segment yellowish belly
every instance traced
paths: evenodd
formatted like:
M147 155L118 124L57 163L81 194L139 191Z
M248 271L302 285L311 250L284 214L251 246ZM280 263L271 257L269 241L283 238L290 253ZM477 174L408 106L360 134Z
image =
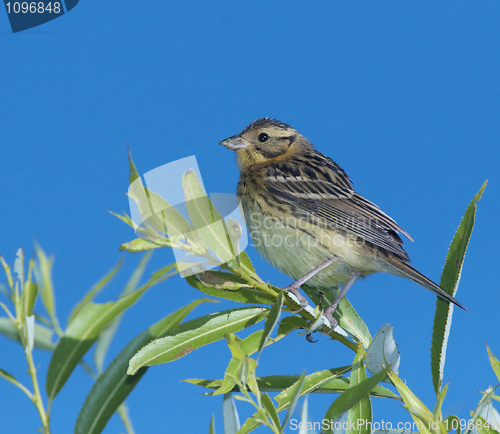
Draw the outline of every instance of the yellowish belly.
M323 288L343 285L355 272L359 272L362 276L381 271L386 271L385 263L372 254L361 242L346 234L330 229L322 229L312 223L305 220L290 219L283 216L274 218L264 215L256 203L247 199L243 201L246 223L253 245L264 258L283 273L295 279L300 278L334 255L338 257L336 261L315 275L308 281L308 285Z

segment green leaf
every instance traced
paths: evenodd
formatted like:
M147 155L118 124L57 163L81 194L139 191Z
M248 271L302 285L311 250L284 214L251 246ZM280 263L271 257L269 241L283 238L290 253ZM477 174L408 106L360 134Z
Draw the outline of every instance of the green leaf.
M32 281L32 277L33 271L35 264L35 262L32 258L29 262L28 273L27 279L24 284L23 295L24 315L27 317L33 315L33 310L36 300L38 293L38 285Z
M233 357L237 359L242 360L246 358L246 354L243 351L241 347L243 340L231 332L225 335L225 336L228 346L231 352Z
M288 426L290 420L300 397L304 386L305 376L305 370L299 377L296 383L288 389L287 393L288 409L286 416L283 422L284 427ZM277 396L275 399L280 402Z
M211 271L209 272L204 272L200 278L204 279L204 282L200 281L196 276L187 276L186 281L192 286L196 288L205 294L237 302L258 304L257 303L272 305L276 299L271 295L262 291L250 287L245 283L230 273L226 273ZM206 280L209 275L213 279Z
M427 426L422 422L422 418L429 421L433 421L433 415L427 407L421 402L398 376L389 370L388 374L390 379L400 394L405 404L405 408L409 411L421 434L430 434L429 426Z
M209 434L215 434L215 427L214 418L212 414L211 419L211 420L209 428Z
M474 196L465 213L451 243L441 277L440 286L450 295L455 296L457 291L463 264L464 258L474 225L476 211L477 207L476 203L481 197L486 186L486 180L478 193ZM436 310L434 319L431 348L431 370L433 383L436 394L441 390L446 354L446 349L450 331L454 305L439 298L437 298Z
M122 215L115 213L111 211L107 211L111 214L121 220L129 226L135 229L134 223L133 222L130 216L129 216L125 213Z
M122 251L126 251L132 253L137 253L158 248L168 246L166 247L171 247L167 239L163 245L159 244L161 243L154 242L148 239L141 238L137 238L129 242L120 245L119 250Z
M130 361L128 373L133 375L141 366L149 366L162 363L167 363L182 357L200 347L216 341L222 339L226 333L233 333L248 327L265 318L270 310L263 308L243 308L220 312L201 317L183 324L169 334L169 336L156 340L142 348Z
M273 376L256 379L261 391L265 390L270 391L282 390L280 394L274 398L278 403L277 413L289 408L289 407L295 395L296 390L296 386L300 380L300 376ZM305 376L301 391L300 396L304 396L320 389L323 384L350 371L352 366L344 366L346 367L335 368L317 372ZM238 434L244 434L250 432L262 424L251 417L243 425Z
M174 239L180 236L187 236L194 228L177 209L162 197L150 189L146 189L146 193L149 198L149 203L151 208L152 216L147 221L155 227L155 228L162 235L168 234L169 237Z
M139 176L138 172L132 159L130 147L129 147L127 143L128 152L129 170L129 184L130 184L136 180Z
M352 430L350 428L346 430L346 434L352 434L355 432L361 434L369 434L371 431L371 424L373 415L371 401L368 393L348 410L347 418L348 426L351 427L351 422L355 423L357 429ZM366 372L363 362L365 352L363 348L359 348L358 352L353 362L353 368L351 372L351 380L350 388L353 388L361 384L362 382L367 380ZM357 421L363 421L362 425Z
M256 272L250 259L247 253L246 252L242 252L238 257L241 269L245 274L253 276L254 274L256 277Z
M102 372L106 355L112 340L120 324L123 313L121 313L114 318L103 330L100 334L94 351L94 361L98 373ZM133 292L139 284L151 255L151 252L147 252L143 257L125 286L121 294L123 296Z
M266 344L280 317L283 303L283 292L279 292L278 296L276 301L270 310L269 314L266 318L264 330L258 349L259 353L257 357L257 361L262 350Z
M242 363L242 359L237 359L239 358L232 357L225 372L224 379L219 383L220 387L212 394L217 395L225 394L232 391L235 387L236 383L236 378L238 378Z
M338 322L339 326L349 333L362 343L364 348L368 348L372 340L371 335L366 325L356 312L346 297L344 297L339 304L333 315ZM339 291L332 288L322 289L323 295L322 309L328 307L334 300L338 292ZM302 289L311 299L317 305L320 299L320 294L316 288L307 287L307 285L303 285Z
M82 300L77 304L69 316L67 324L69 325L77 314L81 311L86 304L92 300L95 296L101 292L101 291L117 273L121 267L123 263L123 259L120 259L111 271L110 271L86 293Z
M14 291L14 285L12 276L11 272L10 267L5 261L1 255L0 256L0 261L1 263L7 278L8 283L11 293L12 295Z
M53 324L56 329L60 329L59 323L56 315L55 308L54 290L52 280L52 270L53 258L47 258L43 250L38 246L36 246L36 250L38 258L40 277L41 280L37 282L41 297L46 310L50 317Z
M36 323L35 326L35 334L34 347L44 350L54 350L55 345L52 341L53 337L53 333L52 329L50 329L40 324ZM2 334L8 338L15 341L21 342L18 330L15 325L10 318L4 317L0 317L0 334Z
M435 406L433 414L434 418L434 420L442 420L442 405L448 389L448 383L446 383L444 387L439 392L437 395L436 405Z
M130 358L143 346L172 329L178 326L187 315L197 306L202 303L212 301L207 299L201 299L195 301L171 314L149 327L130 342L112 362L106 370L98 378L87 397L76 422L75 429L75 434L96 434L102 431L109 419L137 384L148 368L142 368L134 377L126 374Z
M103 329L118 315L133 304L144 292L145 288L143 287L126 296L122 297L118 301L99 304L92 302L87 303L73 319L55 349L50 362L47 374L46 387L47 394L50 400L54 399L57 394L61 389L81 359L94 343Z
M23 391L30 399L33 399L33 396L29 390L21 383L19 383L15 377L6 371L2 369L0 369L0 377L13 384Z
M211 251L219 258L221 264L234 259L234 254L224 219L221 216L215 209L202 187L194 171L190 169L183 175L183 186L187 209L193 225L196 229L196 232L206 244Z
M277 411L270 397L266 394L262 394L261 397L261 401L263 406L267 412L275 427L279 429L281 426L278 415Z
M391 367L386 367L386 368L373 376L364 380L353 386L339 396L332 404L326 412L324 419L332 420L340 416L358 403L369 394L372 390L385 376Z
M495 374L498 380L500 381L500 364L499 360L495 357L488 346L489 345L486 345L489 359L490 363Z

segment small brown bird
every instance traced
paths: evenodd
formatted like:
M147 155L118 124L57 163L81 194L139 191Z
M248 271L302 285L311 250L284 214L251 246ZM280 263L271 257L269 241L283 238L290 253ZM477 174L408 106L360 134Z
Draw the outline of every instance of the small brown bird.
M377 272L387 272L410 279L448 301L465 309L457 300L432 281L411 266L409 256L403 248L403 242L398 233L402 233L411 240L410 236L391 218L378 207L355 191L348 176L340 166L328 157L317 151L309 141L291 126L271 118L263 118L253 122L240 133L219 143L235 151L240 172L237 192L242 204L248 229L254 246L265 259L282 272L296 280L285 289L295 294L304 308L308 303L297 289L307 281L308 286L323 288L344 285L333 304L325 310L325 315L334 327L336 323L332 315L344 295L357 278Z

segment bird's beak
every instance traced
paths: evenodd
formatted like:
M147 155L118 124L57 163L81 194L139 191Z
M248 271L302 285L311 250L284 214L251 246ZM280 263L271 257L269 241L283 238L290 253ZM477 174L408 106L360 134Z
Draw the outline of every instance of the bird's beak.
M241 149L245 149L248 145L248 142L240 137L236 136L232 136L232 137L226 139L220 142L220 145L222 145L231 150L236 151Z

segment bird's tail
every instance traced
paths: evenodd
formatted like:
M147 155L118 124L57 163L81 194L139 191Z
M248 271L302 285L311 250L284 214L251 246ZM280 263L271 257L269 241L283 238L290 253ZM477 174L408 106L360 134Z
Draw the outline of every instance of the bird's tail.
M466 311L468 310L451 295L431 280L411 266L409 263L405 262L398 258L384 258L389 265L395 270L394 274L398 274L411 280L434 293L442 298Z

